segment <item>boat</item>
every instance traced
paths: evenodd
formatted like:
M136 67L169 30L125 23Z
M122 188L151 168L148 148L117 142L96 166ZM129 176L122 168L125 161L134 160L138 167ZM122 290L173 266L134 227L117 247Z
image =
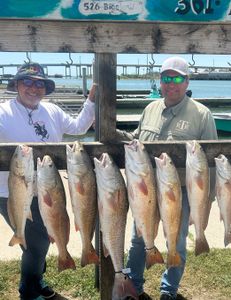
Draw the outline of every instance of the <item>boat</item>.
M213 113L213 115L215 122L217 130L220 131L230 133L231 131L231 113L227 112L228 113Z
M152 80L151 81L151 90L148 96L148 98L152 99L161 98L161 94L160 89L158 89L157 85L154 79Z

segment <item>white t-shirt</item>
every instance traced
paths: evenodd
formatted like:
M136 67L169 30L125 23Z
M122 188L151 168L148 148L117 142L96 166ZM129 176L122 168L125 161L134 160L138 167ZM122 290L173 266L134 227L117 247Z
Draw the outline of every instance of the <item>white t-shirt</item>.
M76 119L67 114L55 104L47 102L40 102L37 109L32 111L26 108L15 99L13 99L0 104L0 143L29 142L61 142L62 140L63 134L78 135L85 134L94 121L95 113L95 104L89 100L85 101L83 109ZM0 197L8 197L8 171L0 172ZM31 118L27 115L31 112Z

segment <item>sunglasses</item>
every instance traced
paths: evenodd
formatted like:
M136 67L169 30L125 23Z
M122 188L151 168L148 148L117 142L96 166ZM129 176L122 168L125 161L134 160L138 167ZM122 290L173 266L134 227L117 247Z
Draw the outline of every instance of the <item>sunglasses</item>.
M37 88L45 88L45 82L42 80L34 80L27 78L22 80L24 86L29 87L35 86Z
M175 84L179 84L183 83L186 79L186 77L184 76L179 75L177 76L161 76L161 82L165 84L168 84L172 82Z

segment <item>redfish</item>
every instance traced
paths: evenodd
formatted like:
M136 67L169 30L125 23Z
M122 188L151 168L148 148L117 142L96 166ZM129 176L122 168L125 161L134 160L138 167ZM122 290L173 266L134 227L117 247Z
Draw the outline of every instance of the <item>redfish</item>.
M230 242L231 244L231 165L228 159L222 154L220 154L216 159L215 157L216 171L216 196L218 203L219 206L221 219L222 219L224 224L225 230L225 232L224 243L226 247Z
M158 200L160 212L161 219L163 224L164 233L167 241L168 254L167 255L167 268L181 266L181 259L179 254L176 248L181 222L182 202L182 196L181 185L179 177L176 169L170 157L166 153L162 153L159 158L155 156L157 180L158 192Z
M101 159L94 158L95 170L96 174L98 197L98 206L100 222L100 228L102 232L104 251L104 255L106 258L110 254L115 272L115 276L112 294L112 300L126 299L126 295L138 300L138 296L133 285L124 268L124 247L125 231L128 207L127 193L125 183L122 175L119 169L112 159L107 153L103 153L100 158Z
M26 250L27 248L25 237L25 230L26 222L27 218L32 220L31 210L30 207L32 202L33 196L34 169L33 153L33 149L25 145L18 145L14 153L10 163L10 169L8 181L9 191L9 196L7 204L8 209L8 213L11 225L15 231L14 235L9 243L10 247L16 244L22 245Z
M195 227L196 238L195 245L195 255L199 255L203 253L209 252L209 246L204 232L207 226L211 207L211 202L209 198L210 186L210 177L208 163L204 152L201 146L196 140L186 142L186 185L188 197L190 208L190 218Z
M67 245L69 241L70 227L70 222L69 217L67 213L66 206L66 200L64 188L61 177L50 156L46 155L42 158L42 162L40 158L37 159L37 174L38 196L39 205L40 213L45 227L46 227L51 243L55 242L57 246L58 250L58 270L61 271L69 268L71 269L75 269L75 263L73 259L67 249Z
M146 249L146 268L149 269L154 263L164 263L163 257L155 245L154 241L157 235L159 222L159 212L157 203L156 186L154 170L149 156L143 144L139 140L134 140L127 144L124 145L125 151L125 172L127 180L128 197L138 236L142 236Z
M81 236L82 246L81 267L92 263L99 264L99 259L94 248L92 244L92 240L95 228L97 211L96 184L96 180L95 175L92 164L88 155L83 146L80 142L76 141L72 148L68 145L66 146L67 162L67 167L68 181L73 212L74 214L76 231L79 231Z

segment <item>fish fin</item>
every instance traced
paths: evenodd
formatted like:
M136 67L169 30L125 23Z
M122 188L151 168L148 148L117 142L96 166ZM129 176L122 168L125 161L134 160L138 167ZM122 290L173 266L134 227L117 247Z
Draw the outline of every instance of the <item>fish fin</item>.
M160 221L160 215L159 210L157 207L154 221L154 241L155 239L156 238L158 234L158 230Z
M167 196L169 200L174 201L175 203L176 200L175 195L172 189L169 189L166 193Z
M129 296L131 296L133 300L138 300L139 298L134 286L131 280L128 276L121 273L116 273L115 276L113 288L112 293L112 300L128 299L126 298Z
M27 219L29 219L32 223L33 221L33 217L32 216L31 209L28 214Z
M49 235L48 234L49 238L49 239L52 244L55 243L55 239Z
M203 190L204 188L204 181L202 176L200 175L199 174L196 178L195 182L200 189Z
M83 185L81 181L77 183L76 184L76 189L79 194L84 195L85 193L84 185Z
M134 192L131 186L128 186L128 196L129 200L134 200Z
M193 224L194 223L192 217L190 213L189 220L189 226Z
M146 250L146 268L149 269L153 264L157 264L157 263L161 264L164 263L164 259L163 259L162 255L156 247L154 246L152 249L148 250Z
M220 185L218 186L217 184L215 189L216 193L216 197L219 198L221 197L221 193L222 189Z
M70 254L67 251L66 257L64 259L59 256L58 259L58 271L60 272L67 269L71 269L75 270L76 268L75 262L74 261Z
M75 229L77 233L79 230L80 230L78 225L79 224L75 223Z
M81 259L81 267L83 267L89 264L97 264L98 266L99 262L99 258L98 255L97 255L95 250L92 245L91 243L91 246L89 250L88 249L88 253L87 251L83 249Z
M200 239L196 239L195 244L195 256L197 256L203 253L209 253L210 249L207 241L205 235L204 237Z
M166 233L166 230L163 226L163 232L165 239L167 235ZM162 222L163 224L163 221Z
M181 265L181 258L178 252L176 252L173 254L169 253L167 256L167 268L173 267L177 267Z
M231 244L231 232L227 232L228 233L225 233L224 242L225 248L230 242Z
M43 201L47 206L52 207L52 199L49 193L47 192L43 197Z
M228 188L229 193L231 193L231 180L230 179L225 183L227 190Z
M202 222L203 230L205 231L208 225L210 210L211 210L211 206L212 202L208 199L206 199L207 201L207 205L206 214L203 219L203 224Z
M27 247L25 239L21 238L18 237L14 234L9 243L9 246L13 246L17 244L19 244L23 246L25 250L26 248L27 250Z
M224 220L223 219L221 212L220 213L220 222Z
M192 181L188 179L187 180L187 189L188 193L191 193L192 189Z
M109 256L109 252L107 248L103 242L103 250L104 256L105 258Z
M11 226L15 229L16 227L13 216L10 204L9 205L10 201L8 198L7 205L7 210Z
M137 183L139 189L144 195L148 195L148 189L146 184L144 180L142 179L141 181Z
M142 237L142 232L136 225L136 229L137 235L138 237Z
M103 205L102 201L98 201L98 208L99 216L102 216L103 212Z

